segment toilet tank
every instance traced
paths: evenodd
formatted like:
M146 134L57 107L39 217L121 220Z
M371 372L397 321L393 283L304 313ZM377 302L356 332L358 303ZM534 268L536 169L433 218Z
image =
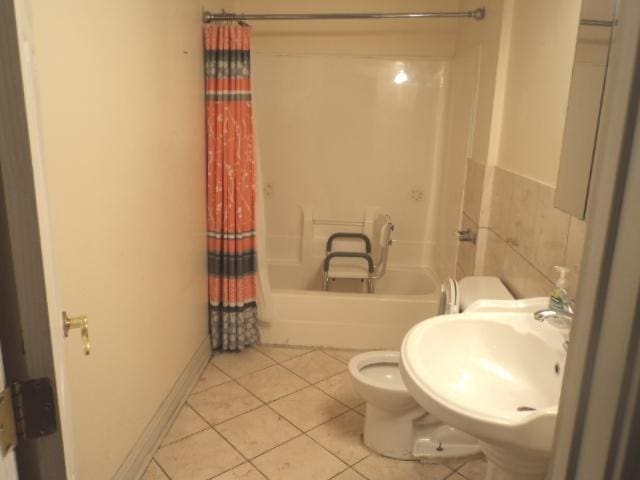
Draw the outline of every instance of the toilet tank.
M464 311L474 302L478 300L513 300L514 298L498 277L488 276L470 276L465 277L458 281L450 279L443 285L439 311L438 314L447 314L458 313Z

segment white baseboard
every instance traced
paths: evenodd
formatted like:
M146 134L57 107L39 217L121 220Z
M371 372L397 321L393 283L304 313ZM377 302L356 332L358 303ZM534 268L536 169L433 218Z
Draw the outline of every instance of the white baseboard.
M206 337L200 345L169 393L113 477L114 480L128 480L139 479L152 459L163 438L177 416L191 391L200 377L210 358L211 354L210 338Z

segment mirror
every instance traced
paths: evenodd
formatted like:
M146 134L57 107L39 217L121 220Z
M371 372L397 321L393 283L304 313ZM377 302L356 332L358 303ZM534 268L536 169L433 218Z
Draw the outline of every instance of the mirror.
M579 219L585 219L588 195L598 130L598 126L612 35L615 24L615 0L584 0L582 7L567 112L563 142L554 204L558 208Z

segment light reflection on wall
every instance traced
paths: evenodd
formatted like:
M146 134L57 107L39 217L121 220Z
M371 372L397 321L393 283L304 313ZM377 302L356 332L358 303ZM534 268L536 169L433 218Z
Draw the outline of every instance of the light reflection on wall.
M394 83L398 85L405 83L408 81L408 76L405 71L402 69L397 72L397 73L394 78Z

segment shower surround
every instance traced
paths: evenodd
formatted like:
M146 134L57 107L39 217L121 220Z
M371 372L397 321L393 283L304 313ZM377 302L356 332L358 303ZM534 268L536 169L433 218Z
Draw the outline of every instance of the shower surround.
M397 348L407 330L415 323L438 312L439 282L432 270L436 211L448 74L448 60L407 56L385 57L350 55L256 53L252 59L254 77L255 111L265 199L268 267L272 293L273 317L260 328L264 342L367 348ZM363 232L373 237L373 219L377 213L389 214L395 226L387 276L380 279L376 295L361 294L358 282L339 281L330 286L330 292L320 292L320 271L327 237L336 231Z
M324 255L324 241L329 234L337 231L362 230L367 211L377 210L390 215L396 227L389 263L415 266L430 265L434 235L434 216L447 77L447 61L405 57L390 58L338 55L284 55L257 53L253 58L256 118L261 159L263 163L266 204L268 253L270 261L319 263ZM311 258L303 258L303 211L312 210L313 224L313 250Z

